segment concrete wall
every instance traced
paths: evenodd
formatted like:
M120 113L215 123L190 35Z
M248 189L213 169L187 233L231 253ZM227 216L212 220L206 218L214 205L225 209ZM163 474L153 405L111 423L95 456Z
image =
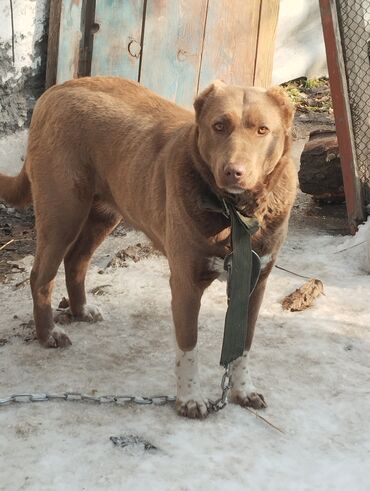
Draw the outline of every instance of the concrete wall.
M325 48L323 37L319 7L319 0L280 0L280 7L273 72L273 83L279 84L299 77L306 76L312 78L323 76L327 76L327 70Z
M33 106L37 97L41 94L44 84L46 53L46 44L47 40L46 31L48 11L48 0L12 0L13 8L14 38L14 62L13 62L12 39L12 25L10 0L0 0L0 136L12 133L27 126L29 122Z

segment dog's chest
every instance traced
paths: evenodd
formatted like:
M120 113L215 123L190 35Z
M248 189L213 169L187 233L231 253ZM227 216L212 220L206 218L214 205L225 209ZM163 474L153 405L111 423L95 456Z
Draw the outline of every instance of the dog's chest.
M272 213L266 213L259 217L259 229L252 237L252 248L260 257L262 271L271 264L275 257L283 239L284 233L282 227L282 220L276 220ZM211 279L217 278L221 280L226 279L226 273L224 267L224 258L232 251L231 234L230 227L214 237L214 244L215 248L213 252L207 255L202 269L204 276Z

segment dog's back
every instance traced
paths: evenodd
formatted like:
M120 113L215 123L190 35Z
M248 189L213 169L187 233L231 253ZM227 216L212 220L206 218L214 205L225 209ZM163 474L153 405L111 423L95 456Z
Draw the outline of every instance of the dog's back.
M27 153L26 172L31 182L34 196L42 194L39 190L41 183L47 179L49 185L66 186L66 176L72 176L81 196L96 196L121 214L135 226L142 229L159 245L156 235L163 236L163 203L165 197L158 174L164 175L165 159L162 154L169 141L176 141L176 134L183 131L192 124L193 117L191 112L181 108L133 82L115 77L98 77L70 81L50 89L39 100L35 108L30 129ZM153 226L148 228L145 218L153 212ZM175 146L173 154L181 150L181 146ZM152 186L153 179L158 182Z

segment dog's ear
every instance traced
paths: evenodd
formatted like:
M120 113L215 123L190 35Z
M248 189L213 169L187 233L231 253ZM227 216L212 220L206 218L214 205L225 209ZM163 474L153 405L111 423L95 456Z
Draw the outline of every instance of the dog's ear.
M212 94L218 92L218 91L223 89L226 85L223 81L219 80L215 80L212 84L205 88L196 98L193 105L195 110L196 116L196 120L198 121L200 115L203 107L208 97Z
M295 109L289 98L287 94L283 88L279 86L273 86L267 90L267 95L274 99L280 108L286 132L289 132L292 126Z

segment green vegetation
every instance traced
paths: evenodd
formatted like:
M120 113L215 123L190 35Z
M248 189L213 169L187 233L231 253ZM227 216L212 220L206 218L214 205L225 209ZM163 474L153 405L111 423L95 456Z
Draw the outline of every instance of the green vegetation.
M332 103L330 91L329 82L327 78L311 79L301 78L289 82L283 85L288 94L288 95L298 111L305 112L309 112L332 113Z

